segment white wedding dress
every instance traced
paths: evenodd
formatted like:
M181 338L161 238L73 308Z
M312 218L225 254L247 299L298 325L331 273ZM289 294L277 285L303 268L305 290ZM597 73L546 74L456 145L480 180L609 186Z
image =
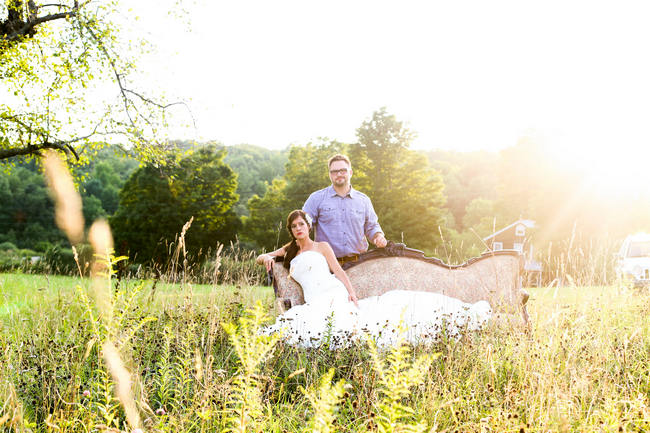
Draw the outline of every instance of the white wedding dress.
M348 293L343 283L331 273L325 257L320 252L308 250L296 256L291 262L290 275L302 286L305 304L295 306L278 317L275 323L265 328L263 332L269 334L279 332L288 344L304 347L315 347L326 343L331 347L344 346L366 334L380 346L392 345L400 335L413 344L434 342L444 334L455 338L463 332L480 329L491 316L491 306L485 301L480 301L475 304L468 304L454 298L435 293L399 290L390 291L380 295L358 300L359 308L348 300Z

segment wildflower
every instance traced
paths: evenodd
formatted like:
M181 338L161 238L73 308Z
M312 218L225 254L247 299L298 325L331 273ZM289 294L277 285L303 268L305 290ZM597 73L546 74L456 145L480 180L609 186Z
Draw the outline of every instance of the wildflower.
M82 394L83 396L83 397L87 398L90 397L91 394L89 390L84 390Z
M161 416L166 414L166 413L165 409L161 407L161 408L156 409L155 413L157 414L155 415Z

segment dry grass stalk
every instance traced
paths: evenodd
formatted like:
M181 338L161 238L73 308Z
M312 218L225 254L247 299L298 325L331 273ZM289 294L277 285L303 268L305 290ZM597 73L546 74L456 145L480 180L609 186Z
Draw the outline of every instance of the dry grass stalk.
M82 201L80 196L76 190L68 168L55 151L47 151L43 159L46 178L51 191L56 203L55 216L57 225L64 231L72 244L77 244L83 240L84 221L82 210Z
M187 268L187 254L185 244L185 238L187 230L189 229L193 221L193 216L186 222L183 227L180 235L178 239L178 243L175 250L169 266L168 267L167 273L170 277L169 281L176 282L177 268L180 257L182 251L183 259L183 281L185 281L186 274Z
M102 316L107 323L110 323L113 311L110 292L111 288L110 283L110 270L108 266L113 245L112 236L108 224L103 220L99 220L94 222L89 231L89 240L93 248L94 254L94 259L92 264L91 271L95 301Z
M95 253L92 269L93 286L97 305L106 323L110 324L113 314L113 305L111 301L111 256L113 248L112 234L106 220L97 220L91 227L89 233L89 240ZM131 376L113 343L109 339L102 345L102 354L111 375L116 384L116 395L124 408L127 420L132 429L140 428L141 422L139 414L136 406L131 387L132 383Z
M123 406L128 423L132 429L140 428L141 424L140 416L133 396L131 384L131 374L126 368L116 348L110 341L106 341L102 348L102 354L110 372L112 377L116 384L116 395Z

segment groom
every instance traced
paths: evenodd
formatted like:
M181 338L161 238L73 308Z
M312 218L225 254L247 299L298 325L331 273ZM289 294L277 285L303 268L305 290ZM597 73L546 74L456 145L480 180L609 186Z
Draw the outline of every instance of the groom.
M370 200L366 195L352 188L350 181L352 174L351 162L347 156L338 154L330 158L328 162L329 175L332 185L311 194L303 206L302 210L312 217L315 228L315 241L327 241L332 248L339 262L343 263L357 260L359 254L368 250L367 236L379 249L385 247L387 243Z

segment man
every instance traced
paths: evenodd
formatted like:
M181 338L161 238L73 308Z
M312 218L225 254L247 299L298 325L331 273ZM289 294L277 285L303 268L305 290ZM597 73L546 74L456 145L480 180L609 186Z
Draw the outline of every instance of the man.
M352 188L350 181L352 174L351 162L346 155L336 154L328 160L329 176L332 184L326 188L312 193L304 204L303 209L312 219L315 230L315 241L328 241L340 263L356 260L360 253L367 251L368 247L367 237L379 248L385 247L387 243L370 199L364 194Z

